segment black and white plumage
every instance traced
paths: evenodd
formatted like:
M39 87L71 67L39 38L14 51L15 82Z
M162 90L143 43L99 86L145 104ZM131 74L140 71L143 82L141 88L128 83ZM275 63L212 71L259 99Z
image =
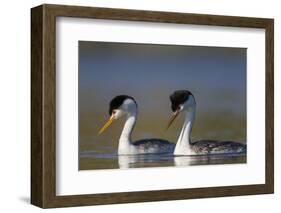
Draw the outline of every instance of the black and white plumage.
M191 147L197 155L198 154L223 154L242 153L246 153L246 145L238 142L228 141L224 141L206 140L202 140L194 142L191 143Z
M225 141L203 140L195 142L191 142L190 136L195 118L196 103L193 95L190 91L186 90L179 90L174 92L174 93L170 95L171 107L173 114L167 127L169 127L181 111L185 114L185 120L179 137L174 151L174 155L196 155L201 154L199 155L214 154L239 153L243 154L246 153L247 147L246 145L241 143L230 141Z
M140 149L142 153L173 153L175 146L175 144L163 139L153 138L149 139L146 139L138 140L134 142L132 142L132 144Z
M173 153L175 145L166 140L153 138L149 139L140 140L133 142L131 140L131 134L135 125L137 117L137 103L133 97L126 95L119 95L112 99L110 102L109 110L110 118L106 124L102 127L99 133L101 134L106 129L111 125L113 121L125 116L126 120L119 141L118 150L118 154L121 155L142 154L163 153Z

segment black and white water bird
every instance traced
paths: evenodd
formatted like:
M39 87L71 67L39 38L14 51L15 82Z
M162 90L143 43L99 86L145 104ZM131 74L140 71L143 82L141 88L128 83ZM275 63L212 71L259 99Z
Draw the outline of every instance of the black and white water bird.
M110 118L100 130L99 134L103 133L114 121L124 116L127 117L119 140L118 153L120 155L140 154L161 153L173 153L175 145L166 140L160 139L146 139L140 140L133 142L131 140L131 134L135 125L137 119L138 109L137 104L134 98L130 96L126 95L119 95L112 99L110 103L109 112Z
M168 129L175 119L180 113L180 112L184 113L185 118L184 122L183 127L180 134L174 151L174 155L199 155L214 154L237 153L246 153L246 145L241 143L230 141L225 141L203 140L195 142L191 142L190 136L195 118L196 107L196 103L195 99L193 95L190 91L186 90L179 90L174 92L174 93L170 95L171 107L173 114L168 124L167 129Z

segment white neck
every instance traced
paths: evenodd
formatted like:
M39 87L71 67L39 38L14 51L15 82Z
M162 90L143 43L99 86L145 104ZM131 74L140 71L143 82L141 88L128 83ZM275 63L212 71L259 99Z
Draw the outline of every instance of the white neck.
M196 154L192 151L191 146L190 136L191 134L192 128L195 118L195 107L189 107L188 109L184 111L185 113L185 118L183 126L175 148L174 154L177 155L191 155Z
M127 116L125 124L120 137L119 142L118 150L118 154L126 154L131 153L134 151L130 149L134 148L133 147L131 143L131 134L135 125L137 117L137 112L132 112L134 113L129 113Z

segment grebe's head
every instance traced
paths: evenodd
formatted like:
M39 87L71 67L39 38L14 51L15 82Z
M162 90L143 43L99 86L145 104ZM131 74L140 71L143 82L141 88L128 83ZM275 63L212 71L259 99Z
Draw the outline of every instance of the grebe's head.
M171 108L173 112L172 117L171 117L167 127L167 129L169 128L175 119L181 111L186 111L192 109L194 109L196 106L195 98L191 92L187 90L176 90L178 91L174 91L170 96L171 106Z
M109 112L110 118L100 130L99 133L100 134L106 130L113 122L113 121L118 119L126 115L136 113L137 109L137 104L133 97L126 95L120 95L115 97L110 101Z

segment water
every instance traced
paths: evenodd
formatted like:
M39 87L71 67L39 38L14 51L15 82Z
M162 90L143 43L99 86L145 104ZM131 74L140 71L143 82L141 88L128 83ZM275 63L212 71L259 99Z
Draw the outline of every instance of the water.
M153 154L131 155L118 155L117 153L111 152L107 149L108 153L97 151L80 151L79 168L81 170L108 169L121 169L136 168L159 167L184 166L208 165L221 164L229 164L246 163L246 155L236 154L225 154L213 155L205 156L207 155L185 156L175 156L171 154Z

